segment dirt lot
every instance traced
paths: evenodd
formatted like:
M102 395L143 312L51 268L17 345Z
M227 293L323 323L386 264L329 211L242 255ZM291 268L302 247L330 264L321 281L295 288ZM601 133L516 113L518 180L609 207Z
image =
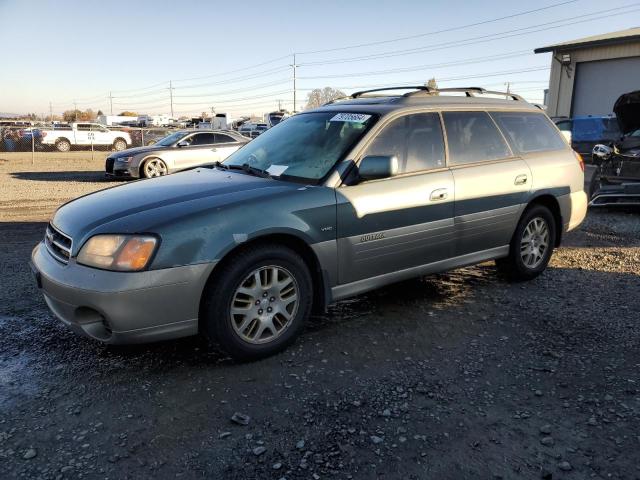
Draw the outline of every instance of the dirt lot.
M101 181L102 160L63 159L32 166L29 158L0 161L0 236L0 468L3 478L293 478L536 479L639 479L640 471L640 211L592 211L580 230L567 236L546 274L527 284L508 284L497 276L491 263L399 284L334 305L328 313L310 322L300 340L287 352L257 363L237 364L196 338L144 346L109 348L70 333L51 316L32 281L26 264L31 249L42 237L46 220L60 202L113 183ZM236 411L251 416L247 426L230 420Z

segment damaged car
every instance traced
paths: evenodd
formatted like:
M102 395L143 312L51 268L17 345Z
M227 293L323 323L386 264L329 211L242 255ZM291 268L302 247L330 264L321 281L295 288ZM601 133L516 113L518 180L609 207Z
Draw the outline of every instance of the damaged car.
M597 168L592 179L590 189L590 206L607 206L616 205L620 206L633 205L640 205L640 90L620 95L614 106L614 110L623 136L618 141L607 144L599 144L594 147L592 153L592 159Z

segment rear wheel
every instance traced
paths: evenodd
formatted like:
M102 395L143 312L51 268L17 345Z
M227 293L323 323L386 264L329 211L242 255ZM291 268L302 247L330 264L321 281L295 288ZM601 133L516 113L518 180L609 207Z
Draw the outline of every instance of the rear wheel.
M71 148L71 143L66 139L61 139L56 142L56 149L61 152L69 152Z
M113 144L113 146L114 150L118 151L122 151L126 149L127 148L127 144L125 140L121 139L116 139Z
M215 273L215 278L205 290L203 298L203 315L200 320L202 331L235 358L241 360L252 360L268 356L284 349L294 341L310 313L312 302L312 281L307 266L299 255L288 248L273 244L251 247L238 254Z
M168 173L168 169L165 163L161 159L157 158L152 158L145 161L142 170L143 176L146 178L152 178L165 175Z
M556 229L554 217L548 208L542 205L535 205L524 211L510 243L509 255L505 258L496 260L496 264L500 272L512 280L517 281L531 280L539 275L546 269L555 245Z

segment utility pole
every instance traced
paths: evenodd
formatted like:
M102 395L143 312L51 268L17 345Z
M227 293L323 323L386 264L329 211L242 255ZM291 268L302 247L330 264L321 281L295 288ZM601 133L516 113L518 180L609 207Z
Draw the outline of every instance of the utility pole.
M507 95L504 97L508 99L510 92L510 82L506 82L507 89L506 92Z
M173 91L172 82L170 79L169 84L170 101L171 109L171 118L174 118L173 101Z
M297 67L296 60L296 55L294 52L293 57L293 64L291 65L293 69L293 112L294 114L297 110L296 106L297 102L297 98L296 77L296 71Z
M110 115L113 115L113 104L112 100L113 100L112 92L109 92L109 98L108 96L110 103Z
M52 107L52 103L50 100L49 104L50 120L50 122L53 122L53 114Z
M75 119L76 123L78 119L78 114L77 103L74 99L73 105L74 103L74 109Z
M281 111L281 106L282 100L278 99L280 100L277 100L278 104L278 111Z

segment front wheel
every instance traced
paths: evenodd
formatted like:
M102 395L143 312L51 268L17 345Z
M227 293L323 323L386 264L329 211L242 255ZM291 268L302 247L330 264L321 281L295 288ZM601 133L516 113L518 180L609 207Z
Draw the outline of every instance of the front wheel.
M554 218L549 209L542 205L535 205L524 211L511 241L508 256L495 261L499 271L512 280L517 281L531 280L541 274L546 268L549 262L554 248L556 235L556 226Z
M69 152L71 149L71 144L68 140L64 139L62 139L57 141L55 145L57 150L60 152Z
M284 349L294 341L311 311L312 299L312 280L306 264L298 254L290 249L276 244L268 244L250 247L234 256L233 260L225 263L219 271L215 272L215 278L207 287L203 295L203 314L200 320L201 329L208 338L216 342L237 360L254 360L268 356Z
M144 178L152 178L166 175L168 173L168 169L165 163L161 159L157 158L151 158L146 161L143 166L142 171Z

